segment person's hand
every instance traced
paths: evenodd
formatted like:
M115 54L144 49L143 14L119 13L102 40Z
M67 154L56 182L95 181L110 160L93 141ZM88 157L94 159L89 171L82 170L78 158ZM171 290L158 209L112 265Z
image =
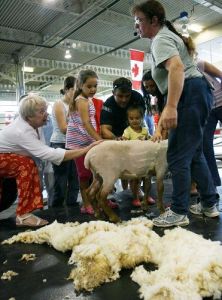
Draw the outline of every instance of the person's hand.
M168 130L169 129L176 128L177 126L177 108L166 105L166 106L163 111L161 117L160 122L160 126L164 129Z
M139 136L137 139L141 141L144 141L145 140L145 136Z
M97 140L99 141L95 141L88 146L88 150L97 145L101 143L102 142L104 141L102 140Z
M126 140L125 139L123 136L119 136L118 138L117 136L115 140L120 141Z
M154 142L160 142L162 139L162 131L161 127L158 127L155 131L153 136L152 136L150 140Z

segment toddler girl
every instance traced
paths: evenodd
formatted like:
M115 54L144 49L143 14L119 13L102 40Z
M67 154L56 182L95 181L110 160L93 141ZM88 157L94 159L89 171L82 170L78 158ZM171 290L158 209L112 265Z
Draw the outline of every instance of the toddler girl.
M129 140L146 140L150 138L149 132L147 128L143 127L143 123L144 113L140 106L130 106L127 110L127 114L129 126L125 129L123 134L123 138ZM130 181L130 185L134 198L132 202L132 205L136 207L140 207L141 203L139 197L140 184L140 180L136 179ZM150 204L156 203L154 199L153 199L149 196L147 200Z

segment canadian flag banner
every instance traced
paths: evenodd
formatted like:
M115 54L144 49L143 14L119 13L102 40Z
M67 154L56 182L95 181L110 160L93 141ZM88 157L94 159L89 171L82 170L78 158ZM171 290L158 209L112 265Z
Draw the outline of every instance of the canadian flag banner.
M144 51L134 50L136 49L130 49L130 55L131 69L132 81L132 85L133 89L138 90L142 89L141 88L141 82L143 74L143 67L144 55Z

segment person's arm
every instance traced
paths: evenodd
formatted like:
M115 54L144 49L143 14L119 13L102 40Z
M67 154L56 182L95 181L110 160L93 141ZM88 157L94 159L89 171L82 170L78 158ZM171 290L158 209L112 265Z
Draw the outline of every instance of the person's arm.
M167 129L176 128L177 126L177 107L183 88L185 75L184 77L184 66L179 56L177 55L168 59L164 62L164 66L168 72L168 92L166 105L162 113L160 121L159 120L160 125L163 129Z
M112 126L110 125L101 125L100 130L101 130L101 134L103 139L116 139L116 137L112 132Z
M54 104L54 110L57 123L60 130L63 134L66 134L67 128L67 122L66 117L64 111L64 106L62 102L63 101L59 101Z
M204 72L205 72L210 75L214 77L219 78L222 82L222 71L217 68L213 65L205 61L203 62L204 64Z
M101 137L96 131L92 125L90 121L89 112L88 113L89 106L88 101L87 101L84 99L79 99L78 102L78 110L84 127L89 135L96 140L101 140Z
M101 140L97 141L96 141L92 143L88 146L80 149L70 150L66 150L65 153L63 160L63 161L72 160L70 159L75 159L85 154L93 147L97 145L103 141Z

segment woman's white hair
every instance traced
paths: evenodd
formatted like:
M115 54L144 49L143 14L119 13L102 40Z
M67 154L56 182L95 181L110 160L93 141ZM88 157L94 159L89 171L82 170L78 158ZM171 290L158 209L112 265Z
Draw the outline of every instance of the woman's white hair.
M48 106L48 103L45 98L42 97L37 94L31 93L24 97L23 96L19 104L19 113L21 117L25 120L29 117L33 117L36 113L36 112L39 107L40 106L44 106L42 105Z

